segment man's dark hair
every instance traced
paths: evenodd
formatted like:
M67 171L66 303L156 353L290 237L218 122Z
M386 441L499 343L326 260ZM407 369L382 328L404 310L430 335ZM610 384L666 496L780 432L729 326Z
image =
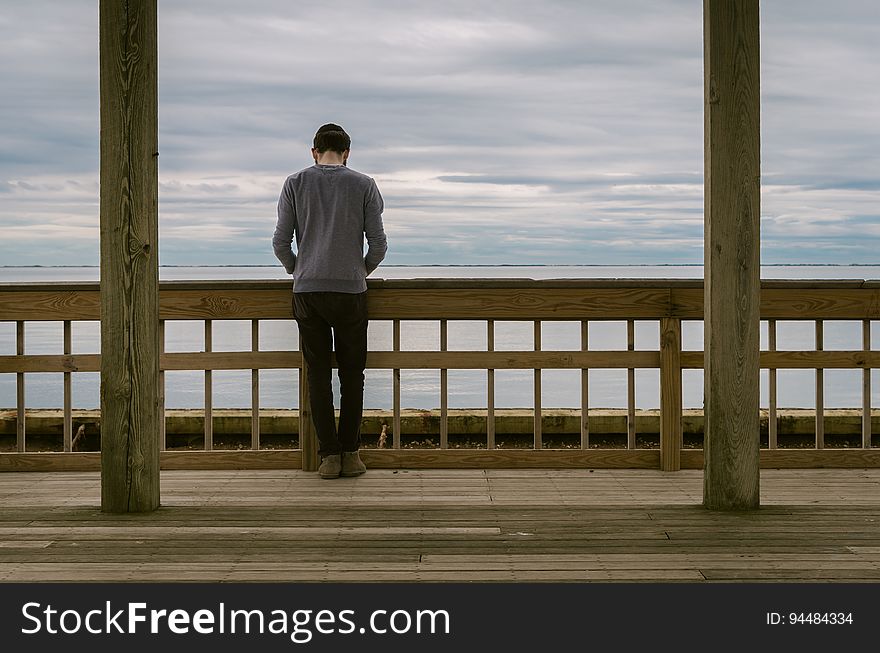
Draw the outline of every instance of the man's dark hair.
M328 123L320 127L317 132L314 139L314 147L320 154L329 150L340 154L350 149L351 139L341 126L332 123Z

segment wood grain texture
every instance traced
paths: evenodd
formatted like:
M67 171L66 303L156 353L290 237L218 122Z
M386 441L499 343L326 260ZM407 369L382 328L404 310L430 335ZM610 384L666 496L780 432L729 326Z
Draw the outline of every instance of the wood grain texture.
M363 477L326 482L277 458L278 469L204 471L163 471L163 509L148 515L129 515L123 520L98 512L97 473L0 473L0 582L76 581L199 582L265 581L536 582L730 581L771 582L798 580L847 581L880 579L879 470L766 470L762 489L762 510L732 513L708 511L700 507L702 476L696 469L669 475L656 470L514 469L369 470ZM187 456L163 456L163 466Z
M880 467L880 450L876 449L867 450L861 449L820 449L760 449L760 468L765 469L810 469L814 468L831 469L863 469ZM699 450L682 449L681 454L681 469L702 469L704 465L704 452Z
M704 252L705 278L705 398L706 416L704 505L711 510L741 510L759 507L759 325L761 294L760 273L760 140L759 21L758 0L704 0L705 231Z
M871 369L863 369L862 397L862 447L868 449L872 447L871 405L872 401L871 382ZM863 351L868 352L871 348L871 324L870 320L864 320L862 325L863 345Z
M26 394L25 379L23 371L16 374L16 451L23 452L26 450ZM20 320L16 324L16 356L19 360L25 355L25 322Z
M668 317L702 320L704 293L701 280L673 279L590 279L566 280L566 284L529 280L491 279L446 279L439 285L432 280L370 280L370 319L435 319L461 317L472 319L641 319ZM164 281L160 283L160 317L164 319L290 319L290 284L277 281L235 280L194 282ZM762 284L760 310L762 319L880 319L880 289L867 280L765 280ZM78 282L53 284L17 283L0 284L0 314L7 320L95 320L100 318L99 284Z
M155 510L159 504L158 382L159 372L158 226L157 222L158 172L157 16L155 0L103 0L99 3L100 65L100 193L101 313L102 509L109 512L141 512Z
M680 357L681 353L681 320L676 318L662 318L660 324L660 398L661 408L660 447L661 469L665 471L677 471L680 467L680 456L682 444L682 383Z

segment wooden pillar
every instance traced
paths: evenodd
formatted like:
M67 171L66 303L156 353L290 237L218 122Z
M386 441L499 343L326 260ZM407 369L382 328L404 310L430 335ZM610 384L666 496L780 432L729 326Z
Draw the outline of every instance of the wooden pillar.
M142 512L155 510L159 504L159 394L158 249L157 208L157 23L156 0L99 0L100 63L100 161L101 427L102 509L107 512Z
M745 510L759 507L759 346L760 258L760 167L759 26L759 0L704 0L705 240L704 244L705 286L705 461L704 506L713 510Z

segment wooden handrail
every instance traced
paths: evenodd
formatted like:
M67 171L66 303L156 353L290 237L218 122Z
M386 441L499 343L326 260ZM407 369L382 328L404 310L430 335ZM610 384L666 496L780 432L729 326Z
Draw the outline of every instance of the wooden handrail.
M396 280L370 279L369 317L393 323L393 350L368 352L367 368L393 371L393 449L402 453L400 438L400 370L431 369L441 370L441 452L450 456L445 416L446 369L487 370L487 449L495 450L494 407L494 370L533 370L535 379L535 461L544 455L541 424L541 371L549 369L581 369L581 443L575 459L590 459L587 373L589 369L627 369L627 454L620 457L621 464L656 466L669 471L698 464L692 452L681 450L681 371L703 368L703 351L681 350L681 322L702 319L703 284L701 279L416 279ZM213 370L252 370L251 450L259 453L259 369L297 369L300 375L301 405L306 406L301 423L301 467L315 468L317 453L307 413L308 390L300 351L265 351L258 348L259 320L292 319L290 281L266 280L168 281L160 283L160 329L166 320L204 320L207 351L160 353L160 370L204 370L206 381L206 451L212 449L211 406L211 374ZM870 393L870 369L880 368L880 352L870 349L870 320L880 319L880 280L767 280L762 283L761 316L771 324L769 349L760 353L760 366L771 371L771 451L776 455L775 369L865 369L864 391ZM68 341L63 354L23 354L23 326L26 321L63 321L68 338L71 321L99 319L99 283L0 283L0 321L16 322L18 355L0 356L0 372L17 374L20 412L24 373L45 372L99 372L101 354L71 354ZM777 320L849 319L862 321L863 348L859 350L777 350L774 330ZM635 448L634 369L659 369L661 382L661 440L659 453ZM444 326L449 319L477 320L487 324L487 351L448 351ZM402 320L438 320L441 325L438 351L400 351L400 326ZM251 320L251 340L238 351L210 351L212 320ZM534 348L504 352L495 348L494 327L497 319L534 323ZM625 321L628 348L615 351L587 349L588 322L604 320ZM542 321L578 322L581 333L580 350L543 350L540 338ZM634 319L660 322L660 346L653 350L635 350L633 344ZM858 462L873 461L864 452L871 447L871 404L863 402L863 451ZM19 420L18 451L25 451L23 419ZM498 452L500 456L524 457L525 453ZM824 407L817 411L817 425L821 424Z

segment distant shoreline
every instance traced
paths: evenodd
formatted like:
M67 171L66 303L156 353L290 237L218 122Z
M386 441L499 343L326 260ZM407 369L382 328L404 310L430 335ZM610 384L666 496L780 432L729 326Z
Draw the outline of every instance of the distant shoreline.
M527 268L584 268L597 267L606 268L659 267L703 267L703 264L689 263L625 264L569 264L564 264L386 264L381 265L387 268L432 268L436 267L449 268L502 268L506 267ZM844 264L822 263L763 263L760 267L879 267L880 263L858 263ZM276 268L278 264L202 264L182 265L162 264L159 268ZM99 268L99 265L0 265L0 269L46 269L69 268Z

